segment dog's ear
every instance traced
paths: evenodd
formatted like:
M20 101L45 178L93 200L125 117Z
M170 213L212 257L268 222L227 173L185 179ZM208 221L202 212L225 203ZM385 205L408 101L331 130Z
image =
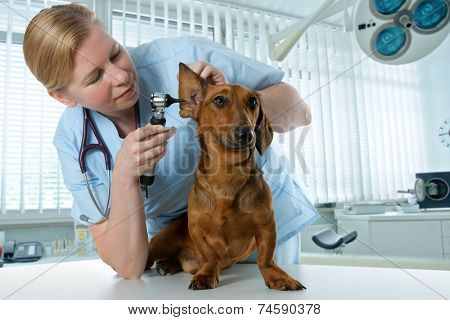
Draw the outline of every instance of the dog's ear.
M183 63L179 63L179 99L186 101L180 103L180 116L185 118L190 117L196 120L198 115L199 110L203 102L205 95L207 86L207 82L193 71L187 66Z
M265 151L271 143L273 139L273 130L270 121L262 109L260 104L259 111L255 129L256 137L256 147L261 156Z

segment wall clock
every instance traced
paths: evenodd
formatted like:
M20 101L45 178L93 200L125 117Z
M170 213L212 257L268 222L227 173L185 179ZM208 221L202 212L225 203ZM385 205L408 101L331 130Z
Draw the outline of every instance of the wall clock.
M448 148L450 149L450 118L446 119L441 125L439 129L439 138L443 145Z

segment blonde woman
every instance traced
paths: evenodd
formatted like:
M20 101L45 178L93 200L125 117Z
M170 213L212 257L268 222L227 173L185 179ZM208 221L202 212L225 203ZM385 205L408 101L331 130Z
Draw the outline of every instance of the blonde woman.
M147 98L154 92L164 92L176 98L178 90L177 74L179 62L187 63L195 72L213 84L227 82L243 84L260 92L265 112L271 119L275 131L285 131L310 123L310 111L295 89L281 81L284 73L261 63L248 59L225 47L201 37L185 37L156 40L142 45L128 52L109 35L94 13L83 5L72 3L67 5L58 5L43 10L32 19L25 33L23 48L26 63L33 74L46 88L49 95L66 106L55 132L54 143L58 153L66 186L73 196L72 217L80 223L88 225L101 259L126 279L139 278L145 270L148 239L169 223L187 211L187 193L193 181L199 149L195 134L195 124L179 116L179 105L173 105L166 111L167 127L147 125L152 114ZM298 232L317 219L317 213L298 184L279 160L280 152L275 142L258 161L274 194L274 207L277 221L278 245L275 256L278 263L299 263L300 238ZM105 165L105 155L97 150L90 150L83 159L87 172L87 184L81 171L79 159L83 136L84 111L89 114L108 151L112 169L111 183ZM148 190L148 198L141 189L138 177L149 170L155 170L155 180ZM89 130L86 143L97 143L96 136ZM110 189L110 209L106 208Z

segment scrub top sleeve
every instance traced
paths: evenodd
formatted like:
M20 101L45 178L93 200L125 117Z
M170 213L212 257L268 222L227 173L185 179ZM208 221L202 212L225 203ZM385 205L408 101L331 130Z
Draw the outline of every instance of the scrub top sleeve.
M187 62L190 63L200 60L206 61L220 70L225 73L229 83L235 83L244 85L255 90L260 90L272 85L280 83L284 76L284 72L267 65L263 63L246 57L229 48L218 43L203 37L190 37L190 45L192 52L192 58L194 61Z
M89 226L94 224L96 224L79 219L82 214L94 221L99 221L102 217L93 202L90 196L83 176L81 172L78 160L79 151L64 137L55 137L54 142L59 157L65 185L70 192L73 198L73 205L71 211L71 216L75 219L77 223ZM108 186L102 183L101 180L94 176L88 171L88 180L92 191L99 203L101 209L104 210L107 201L108 191Z

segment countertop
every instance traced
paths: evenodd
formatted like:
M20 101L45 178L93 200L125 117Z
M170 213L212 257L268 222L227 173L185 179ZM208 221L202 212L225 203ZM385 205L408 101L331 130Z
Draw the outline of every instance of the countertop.
M406 213L393 211L389 211L385 213L371 214L346 214L344 209L335 209L334 217L338 220L353 220L376 221L403 221L430 220L450 220L450 210L429 210L423 211L416 213Z
M191 291L188 287L192 275L183 272L172 276L160 276L155 269L147 270L139 280L123 280L115 271L100 260L81 261L30 265L4 268L0 268L0 299L138 299L186 300L205 299L259 299L263 300L282 299L290 300L347 299L450 299L450 271L339 266L309 265L291 265L283 267L290 275L302 282L307 290L292 292L270 290L265 285L257 265L253 264L238 264L222 271L218 287L211 290Z

